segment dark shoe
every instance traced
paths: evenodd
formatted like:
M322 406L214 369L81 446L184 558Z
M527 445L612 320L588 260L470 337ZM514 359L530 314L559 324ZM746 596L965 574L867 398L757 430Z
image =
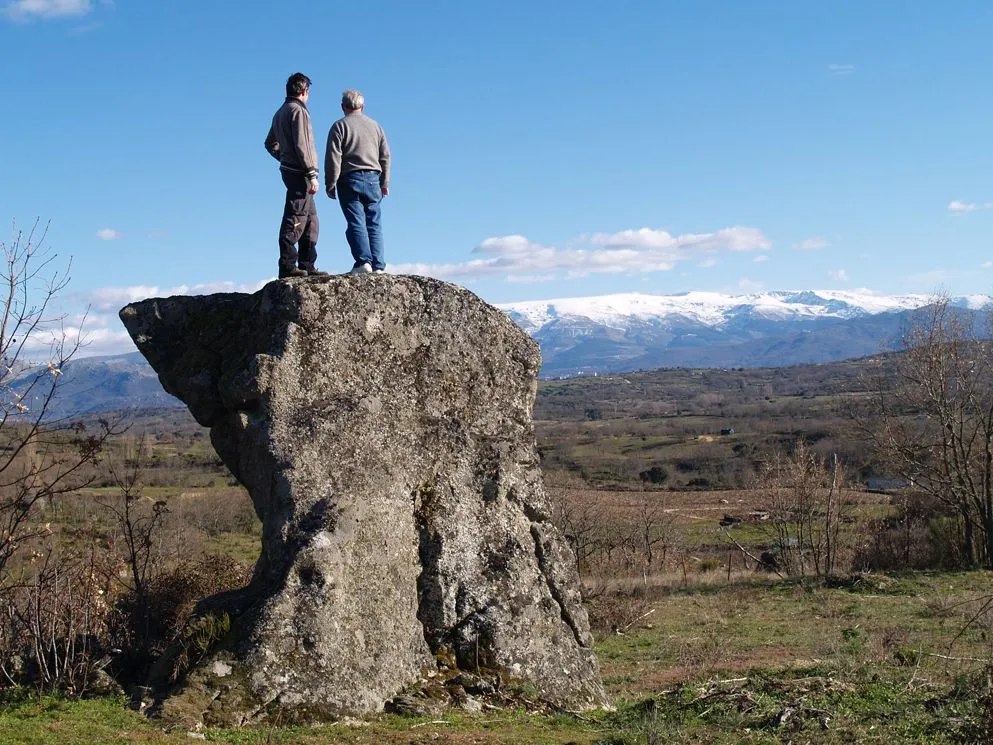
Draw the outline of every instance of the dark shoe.
M304 277L308 276L308 272L305 270L297 268L293 268L286 271L280 271L278 277L279 279L296 278Z
M315 267L310 269L305 270L309 276L316 277L325 277L330 276L330 273L325 271L320 270Z

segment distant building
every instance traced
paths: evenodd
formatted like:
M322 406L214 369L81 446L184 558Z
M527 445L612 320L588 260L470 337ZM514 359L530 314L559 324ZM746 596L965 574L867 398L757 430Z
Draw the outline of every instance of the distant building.
M867 491L876 492L887 492L905 489L913 485L911 482L905 479L899 478L877 477L869 477L866 482L866 487Z

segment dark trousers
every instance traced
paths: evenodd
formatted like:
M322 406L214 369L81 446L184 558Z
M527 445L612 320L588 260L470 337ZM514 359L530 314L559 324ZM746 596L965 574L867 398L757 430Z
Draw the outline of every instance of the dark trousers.
M319 223L313 194L308 193L308 178L303 174L281 170L282 179L286 187L286 196L284 210L279 235L279 271L282 276L296 267L307 270L314 270L317 256L316 246L319 234Z

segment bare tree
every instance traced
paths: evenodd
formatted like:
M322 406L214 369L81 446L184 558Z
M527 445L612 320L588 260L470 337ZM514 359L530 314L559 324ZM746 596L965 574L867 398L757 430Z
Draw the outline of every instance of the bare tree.
M96 432L89 432L81 425L54 421L49 410L60 389L63 368L80 349L80 329L66 329L65 317L54 312L55 299L69 284L69 264L59 269L56 256L44 244L46 230L37 224L26 234L15 229L11 242L0 242L3 264L0 268L0 592L16 583L10 562L20 548L49 534L49 527L39 517L40 507L50 507L58 497L82 487L88 479L86 465L93 463L112 429L106 424Z
M549 478L548 491L552 509L552 520L563 533L570 544L576 556L578 574L583 578L587 578L608 550L608 525L606 511L598 494L576 476L560 476L554 479Z
M770 519L766 525L771 538L778 567L789 576L801 576L813 573L819 576L831 575L841 569L840 558L843 546L843 526L851 501L847 496L844 470L835 457L829 464L821 459L800 439L790 455L779 454L762 470L759 487L767 494Z
M36 685L80 693L91 668L89 643L97 616L106 609L94 579L92 551L77 552L52 519L62 497L88 484L94 476L93 466L114 427L104 422L93 432L82 425L55 419L52 406L60 391L65 366L81 349L81 328L67 328L66 317L56 311L57 298L68 286L70 264L60 265L57 256L45 244L46 228L37 222L27 234L14 228L10 242L0 241L0 611L8 624L0 636L0 658L30 660ZM9 681L16 677L12 667L4 664L2 672Z
M102 640L106 637L108 618L110 614L105 578L109 568L105 565L110 556L94 541L80 542L76 545L61 544L54 538L32 553L29 561L33 569L28 583L18 589L16 602L6 602L3 607L8 622L0 635L0 679L14 685L30 682L40 691L56 689L68 695L79 695L90 689L95 677L110 661L110 657L103 654ZM25 661L30 661L31 681L23 679Z
M154 578L162 569L155 565L156 553L154 544L168 510L166 500L153 500L144 496L143 473L148 453L148 445L144 436L136 439L129 435L125 440L122 463L110 458L107 467L120 493L113 497L100 499L99 503L113 516L117 533L123 548L122 552L127 572L117 577L131 597L131 622L138 648L144 652L150 640L149 589Z
M665 492L644 493L633 528L633 548L641 558L643 582L647 585L649 576L658 568L664 567L669 552L678 542L674 514L666 510Z
M830 480L822 494L820 519L810 526L809 532L814 536L815 566L819 565L823 573L827 575L834 574L840 567L840 561L843 545L843 526L848 517L849 508L853 500L846 498L845 486L846 482L846 472L844 467L839 461L837 454L833 454L830 465Z
M993 568L993 370L992 311L986 311L986 329L978 329L973 315L952 307L947 297L936 297L931 305L919 311L903 338L903 352L893 359L880 361L874 371L873 396L865 411L857 419L862 433L894 475L901 478L910 489L950 508L958 515L961 553L966 563Z

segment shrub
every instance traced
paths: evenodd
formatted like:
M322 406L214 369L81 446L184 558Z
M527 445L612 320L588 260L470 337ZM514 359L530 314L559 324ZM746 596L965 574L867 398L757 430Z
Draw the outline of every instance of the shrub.
M655 465L650 468L639 473L639 477L643 483L649 483L657 485L663 484L668 478L668 473L665 468L659 465Z
M27 555L16 557L22 568L18 583L0 595L0 608L5 620L0 626L0 691L5 684L33 687L39 691L56 691L69 696L80 696L88 692L109 661L106 639L111 608L108 600L109 582L115 563L112 555L93 541L73 541L53 534L45 543L34 545Z
M165 651L172 642L183 634L185 624L199 601L224 591L244 586L250 579L251 569L224 555L205 555L196 560L184 562L173 569L154 576L145 590L143 608L133 590L122 597L115 606L115 612L110 636L124 652L118 665L118 673L122 679L139 679L153 659Z
M704 558L699 563L698 568L701 573L705 573L713 571L719 568L719 563L717 559L713 558Z

